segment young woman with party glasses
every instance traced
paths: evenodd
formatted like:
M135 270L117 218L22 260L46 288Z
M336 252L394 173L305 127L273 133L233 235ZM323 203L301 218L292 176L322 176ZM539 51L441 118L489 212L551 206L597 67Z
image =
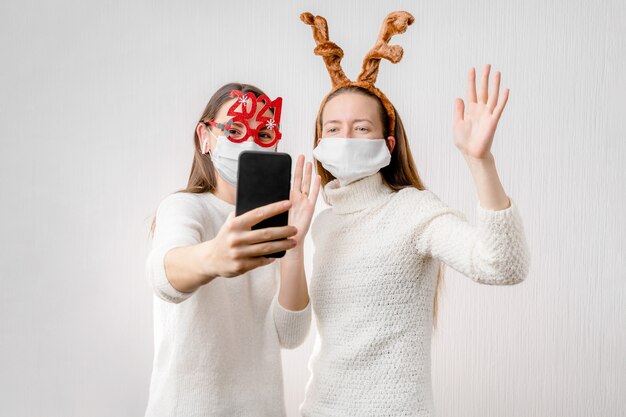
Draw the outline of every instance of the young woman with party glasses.
M158 208L153 229L152 247L147 262L147 276L155 292L154 309L155 355L146 416L280 416L285 415L280 348L294 348L303 342L310 328L310 309L303 262L303 241L309 227L320 185L319 177L312 178L312 165L298 157L290 200L274 203L234 217L238 161L238 156L244 149L275 151L280 137L281 99L271 100L258 88L244 84L227 84L215 92L209 101L195 129L193 164L186 189L166 197ZM265 219L289 210L289 226L252 230L252 226ZM288 252L279 262L264 256L284 250Z

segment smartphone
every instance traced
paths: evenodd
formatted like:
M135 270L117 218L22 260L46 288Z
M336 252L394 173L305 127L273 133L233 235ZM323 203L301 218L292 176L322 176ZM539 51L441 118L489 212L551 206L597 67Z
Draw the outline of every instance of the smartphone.
M288 200L290 195L291 166L292 162L291 158L287 153L256 151L244 151L239 155L236 203L236 215L238 216L256 208L279 201ZM271 227L280 227L288 225L288 212L284 212L260 222L252 227L253 230ZM285 250L265 256L275 258L279 258L285 256Z

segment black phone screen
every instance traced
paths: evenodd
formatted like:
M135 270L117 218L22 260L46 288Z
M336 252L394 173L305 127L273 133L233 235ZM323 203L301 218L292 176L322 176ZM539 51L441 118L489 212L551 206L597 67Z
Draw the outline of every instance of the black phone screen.
M290 194L291 158L287 153L258 151L244 151L239 155L236 203L236 215L238 216L256 208L279 201L288 200ZM288 225L288 212L284 212L256 224L252 229L259 229L269 227L279 227ZM266 256L270 257L284 257L285 251Z

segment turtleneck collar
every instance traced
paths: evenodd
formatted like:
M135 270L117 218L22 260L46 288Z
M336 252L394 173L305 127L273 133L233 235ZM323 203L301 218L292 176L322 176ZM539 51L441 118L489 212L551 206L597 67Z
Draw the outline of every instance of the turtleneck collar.
M345 214L360 211L378 204L393 192L383 181L382 176L380 172L341 187L336 179L327 184L324 189L328 202L332 207L333 212L340 214Z

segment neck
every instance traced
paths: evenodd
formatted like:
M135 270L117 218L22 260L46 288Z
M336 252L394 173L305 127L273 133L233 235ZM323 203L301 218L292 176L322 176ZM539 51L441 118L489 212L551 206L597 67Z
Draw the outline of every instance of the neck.
M217 181L216 188L213 194L220 199L230 204L234 205L236 201L236 187L235 187L221 178L221 176L216 172Z
M334 212L338 214L347 214L367 209L378 205L385 201L393 191L385 184L380 173L372 175L345 186L340 186L338 181L334 180L328 183L324 189L328 202L332 207Z

